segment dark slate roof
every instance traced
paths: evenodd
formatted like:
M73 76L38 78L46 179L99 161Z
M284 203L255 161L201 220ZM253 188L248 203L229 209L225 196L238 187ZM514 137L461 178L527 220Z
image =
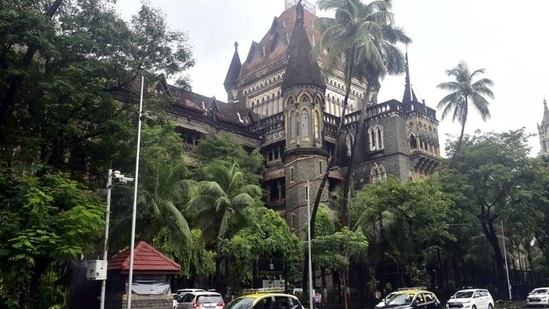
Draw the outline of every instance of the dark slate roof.
M228 71L223 85L224 85L226 91L229 91L234 85L235 87L242 66L238 52L238 44L236 41L234 45L235 47L235 51Z
M168 274L175 274L180 272L181 266L177 263L167 257L144 241L139 241L134 248L134 263L133 268L134 272L152 272ZM114 270L129 271L130 265L130 248L128 248L115 256L108 261L108 270Z
M311 52L312 48L304 25L304 10L300 0L296 6L296 21L287 51L288 61L285 74L281 86L283 92L288 89L297 86L314 86L325 89L326 85L322 77L320 69L316 60L312 57Z
M264 36L260 42L252 42L248 55L241 68L239 79L245 78L286 59L291 33L293 31L297 15L295 5L284 11L279 17L275 17L268 32ZM311 12L304 10L304 25L310 42L314 43L313 38L321 36L313 27L313 22L317 17Z

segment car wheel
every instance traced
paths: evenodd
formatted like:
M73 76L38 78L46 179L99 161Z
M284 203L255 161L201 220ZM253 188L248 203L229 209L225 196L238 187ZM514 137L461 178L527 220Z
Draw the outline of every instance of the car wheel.
M493 309L493 305L491 304L489 304L488 307L488 309Z
M472 309L477 309L476 305L474 305L473 304Z

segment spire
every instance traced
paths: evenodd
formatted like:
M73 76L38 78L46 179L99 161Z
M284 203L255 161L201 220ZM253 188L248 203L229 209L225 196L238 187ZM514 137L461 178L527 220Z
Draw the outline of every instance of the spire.
M541 124L544 125L549 125L549 110L547 106L547 102L545 98L544 98L543 102L544 106L544 110L543 119Z
M231 63L228 71L223 85L224 85L226 91L228 92L235 86L240 73L241 68L242 66L238 52L238 44L236 41L234 44L235 49Z
M405 89L402 101L403 104L409 104L412 102L418 102L417 98L412 88L410 81L409 65L408 56L407 52L406 51L405 58L405 68L406 72L405 81Z
M316 60L311 55L312 48L307 35L304 24L304 7L300 0L296 5L296 21L289 44L287 53L288 61L287 67L281 87L283 92L286 90L295 86L314 86L325 89L326 85L322 77L320 69Z

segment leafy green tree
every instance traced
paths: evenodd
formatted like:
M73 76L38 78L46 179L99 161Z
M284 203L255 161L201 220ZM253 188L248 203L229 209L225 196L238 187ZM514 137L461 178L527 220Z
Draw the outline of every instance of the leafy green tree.
M411 40L401 28L395 27L391 10L392 6L392 0L383 0L375 1L365 4L360 0L321 0L318 7L322 10L335 10L335 18L323 17L317 19L316 24L322 34L316 51L324 54L323 65L331 68L337 65L343 66L345 89L341 119L338 129L337 136L341 135L341 129L346 112L351 87L352 79L357 78L368 82L360 117L352 142L348 170L353 171L355 154L358 148L356 141L363 130L372 91L379 87L380 80L388 74L397 74L404 71L404 55L395 45L399 43L409 44ZM350 178L353 173L349 172L345 175L344 188L344 224L349 225ZM317 197L314 205L313 218L320 201ZM328 168L336 165L335 156ZM325 182L324 179L321 184L321 189L323 189ZM316 197L320 196L320 189ZM334 153L338 153L337 148Z
M484 235L492 249L491 253L495 262L496 275L500 283L505 282L504 259L501 243L501 225L505 225L506 235L512 235L513 231L520 232L527 243L531 240L535 227L539 226L539 219L543 217L538 208L539 203L546 201L546 190L542 170L536 160L529 157L530 148L527 143L529 136L522 129L501 133L479 133L471 137L465 136L460 157L456 157L455 168L458 172L464 175L473 189L468 194L468 198L471 204L477 207L476 214ZM502 284L501 289L505 290Z
M44 174L39 177L30 175L13 177L0 168L0 202L3 206L0 212L2 223L0 230L0 272L2 279L2 288L0 292L10 308L32 308L36 306L39 283L43 275L52 264L61 265L89 251L102 236L101 232L104 224L104 204L86 188L67 178L66 175L51 173Z
M224 161L229 166L235 163L238 165L241 170L245 172L244 176L249 182L254 183L259 181L262 176L264 164L264 159L257 149L249 152L241 145L235 142L231 136L227 134L217 134L201 140L198 145L195 156L200 163L206 165L214 161Z
M345 291L347 286L346 279L352 257L356 257L368 247L368 242L365 236L360 232L354 232L345 227L342 230L330 235L321 236L314 239L313 243L317 250L322 250L326 252L331 252L332 256L331 263L331 268L340 272L341 281ZM347 293L345 293L344 304L346 309L348 308L348 304Z
M265 207L261 203L254 206L246 208L247 225L243 227L237 221L232 224L234 232L231 237L222 242L222 252L224 256L230 257L228 266L229 274L228 279L231 287L237 289L249 286L253 279L254 268L259 258L278 258L283 260L288 276L287 280L291 282L295 281L299 272L299 253L301 249L299 243L297 236L291 232L284 219L276 212Z
M180 274L176 277L175 281L181 283L180 286L192 287L199 286L199 278L210 276L215 273L215 254L212 250L208 250L205 246L206 245L199 229L192 229L190 232L192 239L186 242L181 246L175 246L173 243L173 233L167 228L163 228L156 235L152 243L159 250L179 263L182 267Z
M489 103L485 96L494 100L494 94L490 88L494 85L493 80L486 78L481 78L476 80L477 76L485 73L485 69L479 69L471 72L467 64L462 60L457 66L447 71L448 76L456 79L451 81L442 83L436 87L450 92L438 103L437 108L443 109L442 118L443 119L452 113L452 121L458 121L461 126L461 130L459 140L452 156L450 167L452 167L456 156L461 147L465 127L469 113L469 106L471 105L477 110L484 121L490 118Z
M1 0L3 24L0 27L0 37L4 43L0 51L3 69L0 75L0 151L0 157L11 166L22 168L21 162L31 164L37 162L87 179L110 163L109 153L114 157L119 150L121 159L128 149L126 141L131 140L137 118L136 103L138 98L131 92L139 89L139 78L141 74L163 74L168 77L195 64L183 33L169 31L159 11L143 6L140 12L129 24L120 19L110 2L99 0L89 0L73 2L64 0L46 1L16 0L12 1ZM152 80L147 78L148 85L152 85ZM127 104L117 102L115 98Z
M401 282L402 286L413 284L420 284L424 283L425 278L414 277L413 269L418 268L424 273L426 264L431 253L446 242L456 240L448 231L448 214L451 203L443 194L439 187L429 182L423 180L411 181L404 183L394 177L390 177L384 182L368 186L358 193L354 203L354 211L353 216L357 216L357 228L363 231L370 241L381 252L370 252L369 256L379 257L379 263L384 264L384 258L388 258L402 269L407 269L411 270L406 274L411 282Z

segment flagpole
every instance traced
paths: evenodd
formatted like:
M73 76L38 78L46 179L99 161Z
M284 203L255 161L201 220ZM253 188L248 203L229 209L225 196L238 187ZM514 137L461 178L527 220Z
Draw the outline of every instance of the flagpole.
M136 224L137 201L138 183L139 169L140 147L141 133L141 129L143 101L144 77L142 74L141 79L141 86L140 99L139 110L138 131L137 138L135 172L135 179L134 194L132 216L131 240L130 251L130 260L128 284L127 299L127 309L131 309L132 287L133 279L134 257L135 236Z

